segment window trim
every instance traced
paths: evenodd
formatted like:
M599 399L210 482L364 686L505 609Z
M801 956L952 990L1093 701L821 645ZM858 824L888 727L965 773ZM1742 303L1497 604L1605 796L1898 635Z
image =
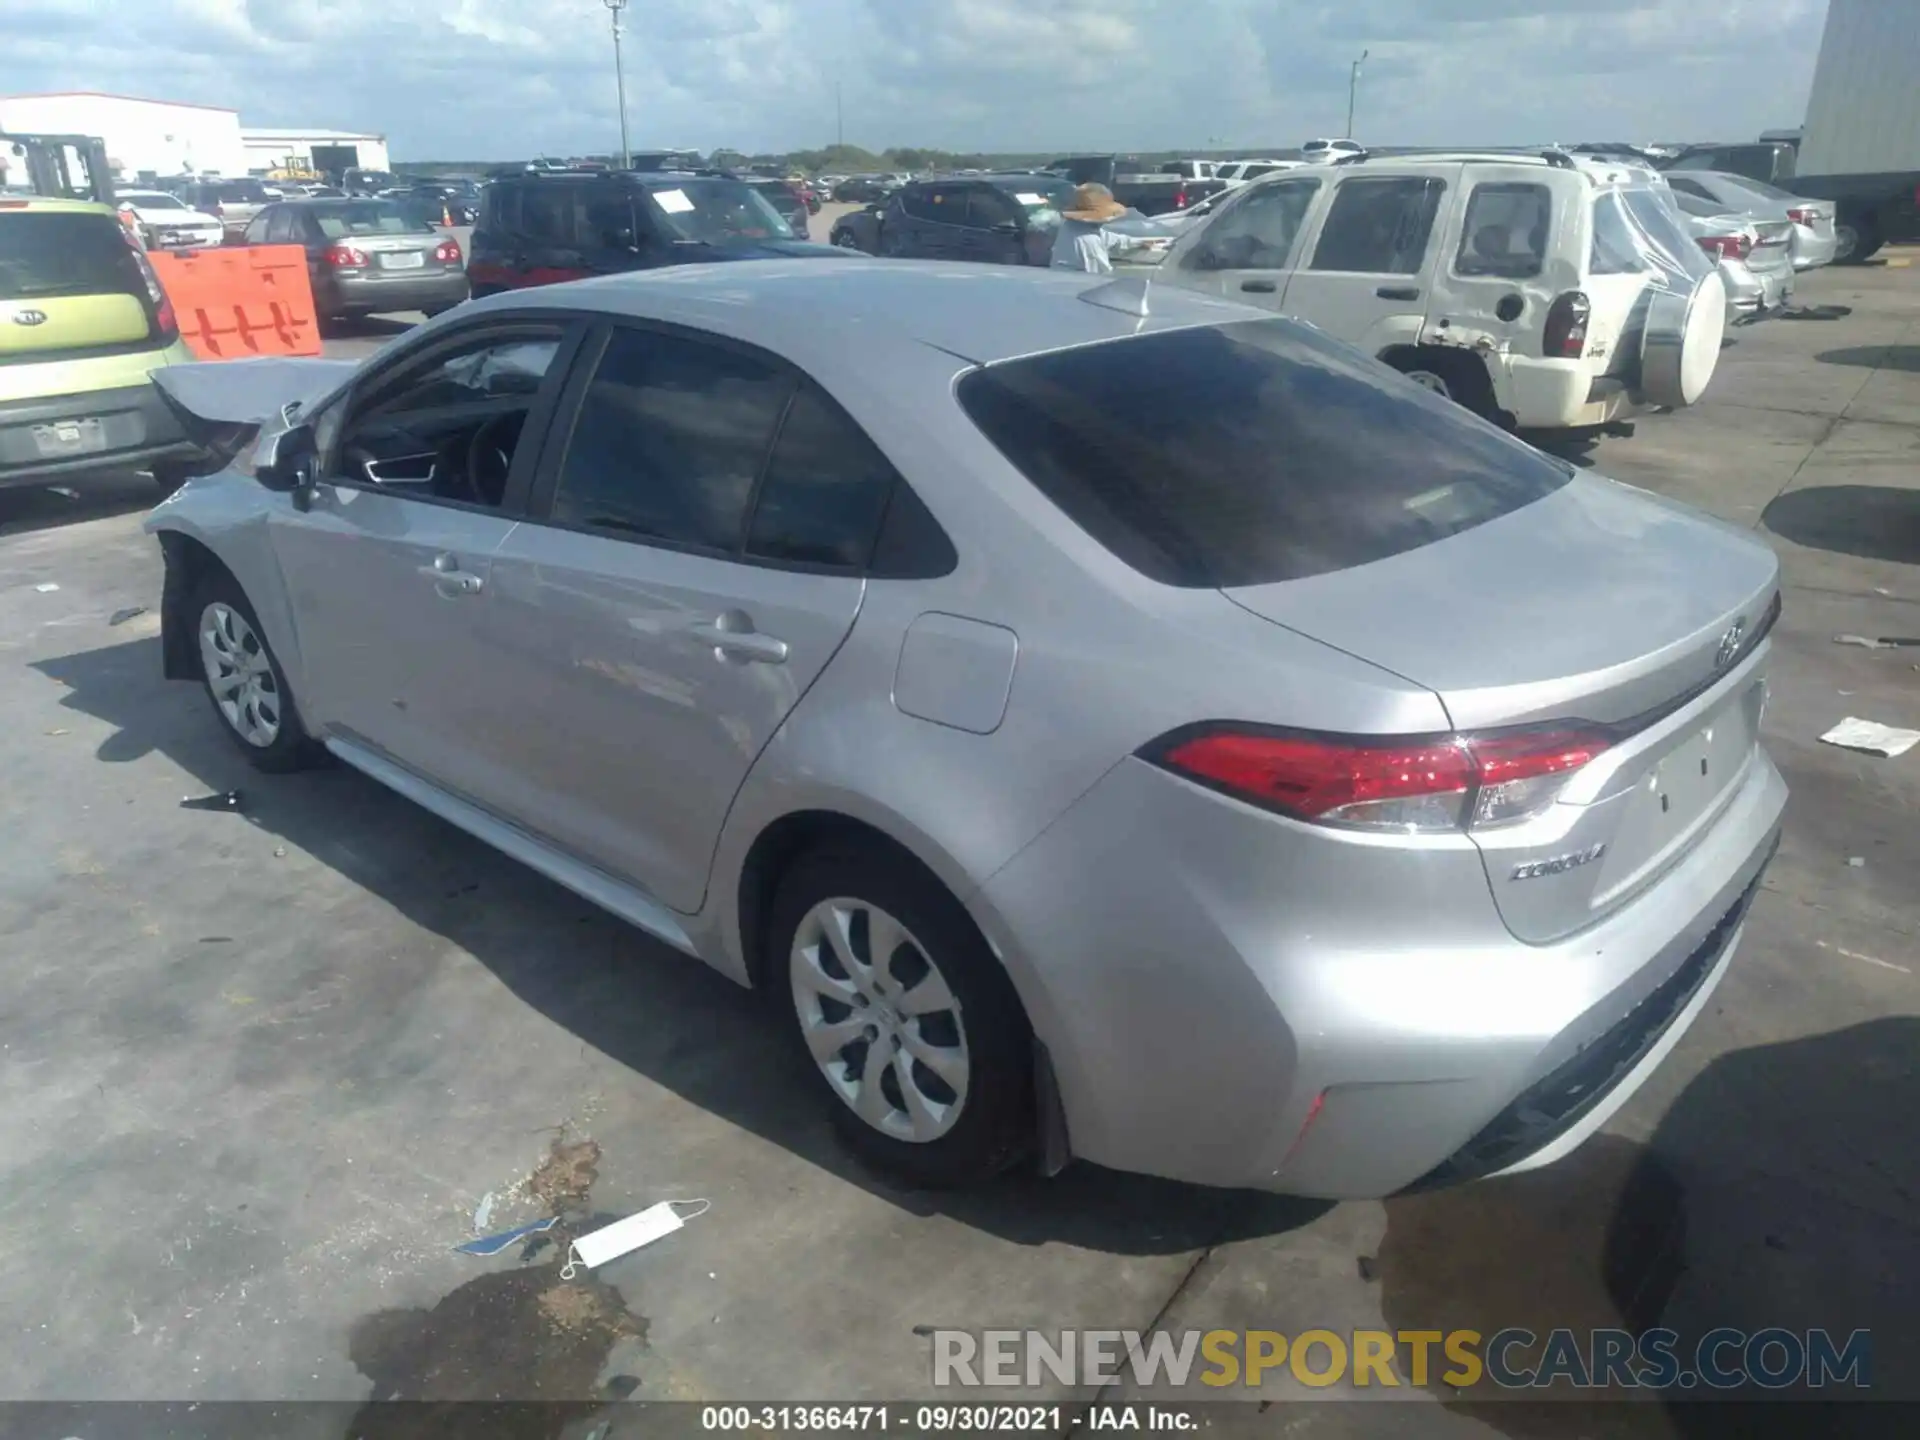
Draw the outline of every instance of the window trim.
M715 332L644 317L591 316L587 332L573 358L571 373L556 399L520 521L615 543L769 570L837 577L868 578L898 493L912 487L898 465L827 387L785 358L756 345ZM552 509L581 408L602 357L616 332L624 330L666 336L733 352L774 369L788 386L748 495L734 543L726 549L657 537L620 533L553 518ZM746 549L772 460L796 397L809 385L871 443L895 474L865 558L854 566L752 555Z
M526 518L537 466L548 439L557 402L581 348L586 328L575 313L543 309L478 319L440 333L428 341L396 354L327 400L348 407L329 448L320 458L320 483L451 510L520 520ZM338 473L339 448L348 434L354 411L402 370L468 347L472 338L494 336L500 339L551 337L557 330L559 343L551 365L532 404L515 453L500 505L494 506L399 490Z

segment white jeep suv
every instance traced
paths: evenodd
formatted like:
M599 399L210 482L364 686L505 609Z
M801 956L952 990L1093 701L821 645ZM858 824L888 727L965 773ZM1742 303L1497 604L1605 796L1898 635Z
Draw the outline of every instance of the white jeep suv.
M1371 157L1285 172L1242 187L1178 240L1157 272L1158 279L1305 319L1488 418L1514 428L1563 429L1608 425L1644 405L1679 407L1699 399L1715 371L1723 337L1727 297L1713 262L1690 235L1668 190L1651 171L1549 151L1544 154L1465 154Z

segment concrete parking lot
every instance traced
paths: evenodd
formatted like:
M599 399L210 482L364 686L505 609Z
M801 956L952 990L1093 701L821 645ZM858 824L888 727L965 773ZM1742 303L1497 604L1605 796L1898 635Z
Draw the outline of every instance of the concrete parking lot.
M1835 635L1920 636L1920 275L1907 251L1877 266L1819 272L1799 298L1852 308L1845 318L1771 322L1739 332L1705 403L1579 455L1580 462L1757 530L1783 557L1787 607L1775 635L1768 745L1794 791L1785 838L1730 975L1680 1049L1603 1134L1556 1167L1452 1191L1334 1206L1073 1169L1052 1181L1016 1175L974 1195L909 1194L861 1170L835 1145L810 1076L759 1001L345 768L271 779L251 772L218 731L200 689L159 678L159 552L138 528L152 484L126 475L0 496L0 1055L0 1399L363 1400L374 1398L883 1399L930 1394L928 1327L1535 1329L1607 1325L1872 1330L1876 1390L1919 1398L1920 1310L1920 750L1889 760L1817 743L1846 714L1920 727L1920 649L1839 646ZM1431 1386L1313 1393L1276 1370L1258 1396L1350 1400L1258 1415L1276 1434L1595 1434L1592 1424ZM613 1218L672 1197L713 1202L687 1229L567 1286L551 1243L478 1260L452 1247L546 1213ZM1702 1433L1680 1403L1616 1417L1632 1433ZM396 320L335 339L333 353L366 353L400 327ZM1866 1406L1821 1434L1886 1417Z

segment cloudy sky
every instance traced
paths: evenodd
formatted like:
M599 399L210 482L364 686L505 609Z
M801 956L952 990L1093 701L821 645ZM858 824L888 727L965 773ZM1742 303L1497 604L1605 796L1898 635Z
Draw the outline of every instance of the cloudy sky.
M1826 0L976 0L634 0L626 12L629 112L634 145L783 150L832 142L839 86L849 143L990 150L1265 148L1344 131L1350 61L1367 49L1355 133L1376 145L1745 137L1802 120ZM0 0L0 93L82 89L237 106L245 124L375 130L389 135L395 159L489 159L616 149L617 125L607 12L600 0Z

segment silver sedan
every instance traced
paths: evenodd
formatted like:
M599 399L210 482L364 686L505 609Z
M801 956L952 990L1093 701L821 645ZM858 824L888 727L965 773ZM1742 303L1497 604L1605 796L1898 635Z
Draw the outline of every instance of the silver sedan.
M1791 254L1793 268L1798 272L1831 264L1836 258L1835 208L1832 202L1801 197L1763 181L1724 172L1678 169L1666 172L1667 183L1677 191L1718 205L1723 211L1748 215L1759 221L1792 223Z
M354 369L334 362L245 362L156 372L212 451L204 467L146 522L165 553L165 673L205 688L212 721L263 771L334 756L735 980L770 994L847 1140L866 1158L923 1185L978 1181L1029 1156L1317 1196L1376 1196L1549 1162L1599 1127L1671 1051L1721 981L1778 833L1786 789L1759 742L1779 565L1750 534L1547 457L1306 325L1145 283L958 263L715 263L543 288L460 306Z

